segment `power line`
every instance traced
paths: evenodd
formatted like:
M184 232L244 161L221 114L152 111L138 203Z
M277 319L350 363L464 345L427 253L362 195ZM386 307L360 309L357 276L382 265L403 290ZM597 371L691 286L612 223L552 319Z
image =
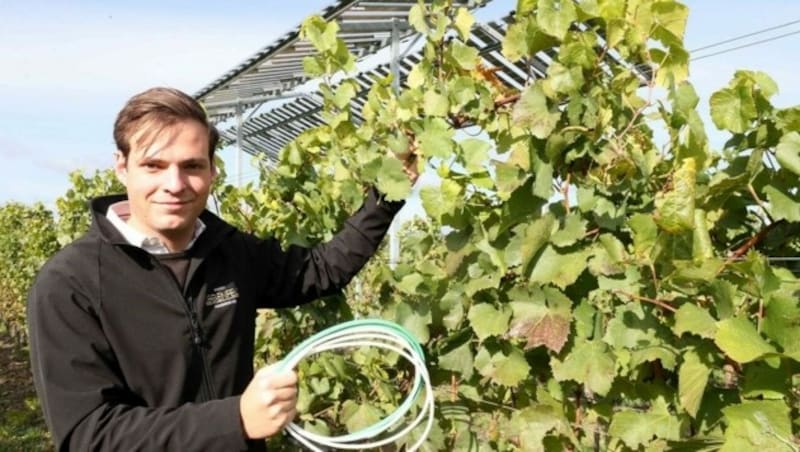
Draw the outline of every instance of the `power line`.
M795 31L791 32L765 39L734 47L730 48L704 55L696 57L691 58L690 61L695 61L711 57L741 49L758 45L773 41L797 34L800 34L800 29Z
M782 28L799 23L800 23L800 19L782 24L767 28L731 38L694 49L690 50L690 53L692 53L710 48L716 47L725 44L760 34Z

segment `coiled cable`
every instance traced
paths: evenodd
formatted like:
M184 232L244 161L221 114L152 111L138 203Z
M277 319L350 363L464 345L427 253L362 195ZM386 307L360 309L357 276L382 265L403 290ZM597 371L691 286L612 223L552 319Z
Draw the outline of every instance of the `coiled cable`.
M415 370L414 382L406 398L394 412L378 422L364 429L344 435L329 437L316 434L305 430L295 423L288 425L285 430L298 441L312 451L321 452L327 448L357 450L378 447L395 442L416 427L427 417L427 423L423 432L414 444L406 450L413 451L418 449L428 436L434 421L434 398L429 376L425 363L423 350L412 334L398 324L379 319L358 319L336 325L317 333L303 341L279 362L278 368L282 370L294 369L300 361L307 357L329 350L364 347L375 347L392 351L403 357L413 365ZM423 403L416 418L403 428L387 437L374 439L378 436L396 427L424 390L425 394Z

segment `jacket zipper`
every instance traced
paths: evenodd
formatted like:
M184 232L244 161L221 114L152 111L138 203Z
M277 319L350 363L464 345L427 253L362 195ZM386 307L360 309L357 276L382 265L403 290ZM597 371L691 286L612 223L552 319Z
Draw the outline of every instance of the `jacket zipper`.
M206 342L201 325L200 325L196 314L193 308L193 298L190 296L185 299L187 303L187 310L189 314L192 331L192 340L197 349L201 359L203 370L203 382L208 396L208 400L216 399L216 393L211 378L211 370L204 350Z
M216 399L216 392L212 384L210 366L204 350L205 340L202 329L193 306L193 300L191 296L185 297L182 291L170 270L155 258L151 258L162 270L168 274L174 283L182 302L181 303L189 320L191 332L191 341L201 359L202 367L202 379L205 398L200 401L207 401ZM187 287L189 280L189 275L187 275Z

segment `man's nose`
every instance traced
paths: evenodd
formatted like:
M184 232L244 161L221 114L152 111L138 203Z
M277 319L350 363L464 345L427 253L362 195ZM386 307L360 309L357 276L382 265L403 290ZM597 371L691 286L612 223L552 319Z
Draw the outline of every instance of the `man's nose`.
M170 166L165 173L164 189L171 193L178 193L182 191L186 188L186 174L180 167L174 166Z

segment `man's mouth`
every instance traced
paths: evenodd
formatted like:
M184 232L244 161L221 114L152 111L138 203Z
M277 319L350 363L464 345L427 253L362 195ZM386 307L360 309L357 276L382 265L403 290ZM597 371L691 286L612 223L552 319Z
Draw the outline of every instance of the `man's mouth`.
M183 206L188 205L192 202L190 200L186 200L184 201L168 201L156 202L156 204L167 207L174 208L182 207Z

